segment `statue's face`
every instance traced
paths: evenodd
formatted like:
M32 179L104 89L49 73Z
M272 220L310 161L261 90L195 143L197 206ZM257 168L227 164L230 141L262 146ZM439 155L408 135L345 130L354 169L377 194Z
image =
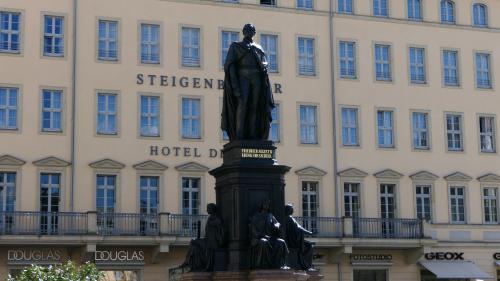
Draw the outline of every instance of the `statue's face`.
M244 37L248 37L251 38L255 36L256 32L256 31L255 27L251 24L246 24L243 29L243 33Z
M215 206L212 204L208 204L207 207L207 213L210 214L214 214L215 212Z

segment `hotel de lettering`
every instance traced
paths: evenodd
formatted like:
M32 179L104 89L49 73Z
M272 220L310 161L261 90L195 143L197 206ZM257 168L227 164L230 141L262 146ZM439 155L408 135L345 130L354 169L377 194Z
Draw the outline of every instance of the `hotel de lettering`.
M169 280L184 259L190 241L207 220L205 205L215 202L214 179L208 172L222 164L221 150L228 138L220 128L224 74L223 65L230 43L242 39L241 28L250 21L258 28L255 39L266 52L275 106L269 139L275 142L278 163L292 167L286 175L285 201L294 204L296 220L313 233L308 239L316 243L314 263L326 280L360 281L500 280L500 228L499 219L500 157L498 153L500 60L500 0L58 0L0 0L0 276L1 280L31 264L48 265L72 260L78 263L95 262L108 281L142 281Z

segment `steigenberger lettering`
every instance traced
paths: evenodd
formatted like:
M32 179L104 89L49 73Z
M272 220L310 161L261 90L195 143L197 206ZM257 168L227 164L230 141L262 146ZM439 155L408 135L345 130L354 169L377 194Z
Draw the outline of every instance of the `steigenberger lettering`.
M45 249L12 249L7 251L8 259L8 263L20 263L24 264L35 263L56 263L61 262L62 252L61 250Z
M222 79L207 78L191 77L170 75L166 75L146 74L139 73L136 77L136 85L147 85L151 86L172 87L189 88L198 89L209 89L224 90L224 80ZM273 93L278 94L283 93L282 89L282 85L279 83L275 83L271 86Z

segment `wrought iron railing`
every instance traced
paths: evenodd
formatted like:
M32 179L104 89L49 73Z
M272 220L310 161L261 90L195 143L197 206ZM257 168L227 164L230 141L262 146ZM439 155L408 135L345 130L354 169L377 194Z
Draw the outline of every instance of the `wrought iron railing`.
M423 238L423 228L422 221L418 219L401 219L393 218L389 219L377 218L354 218L352 222L353 224L353 236L361 238L385 238L408 239L414 239Z
M87 213L52 212L0 212L0 234L5 235L79 235L87 233Z
M118 236L122 235L131 236L155 236L160 234L159 214L147 214L125 213L97 213L97 223L98 235L102 235L107 236L114 235Z
M165 231L170 235L180 236L187 237L197 237L199 232L200 236L203 237L206 223L208 216L206 215L187 215L171 214L165 219L169 221L161 223L168 223L168 229Z
M343 235L343 222L342 218L326 217L295 217L296 220L306 229L312 232L311 237L323 237L327 238L342 237Z

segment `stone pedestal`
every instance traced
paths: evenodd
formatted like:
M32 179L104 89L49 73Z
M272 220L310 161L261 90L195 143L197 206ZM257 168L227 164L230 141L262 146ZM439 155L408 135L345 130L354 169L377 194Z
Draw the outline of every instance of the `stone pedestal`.
M183 273L181 279L180 277L180 281L211 281L212 279L212 272L191 272L187 273Z
M249 248L250 244L249 229L250 217L257 212L262 202L268 198L271 202L271 212L279 221L283 221L284 213L284 188L285 184L284 177L285 173L289 171L290 167L276 164L275 153L276 148L271 141L232 141L224 146L223 153L223 165L209 172L216 178L216 201L225 229L225 236L227 241L228 257L228 271L239 271L249 269Z
M198 272L184 273L180 280L183 281L318 281L324 278L316 272L311 272L287 270L255 270L253 271L238 271L208 272Z
M308 280L309 276L304 272L299 271L295 272L291 270L257 270L253 271L250 271L248 277L248 281L294 281L292 280L300 281L304 281Z

